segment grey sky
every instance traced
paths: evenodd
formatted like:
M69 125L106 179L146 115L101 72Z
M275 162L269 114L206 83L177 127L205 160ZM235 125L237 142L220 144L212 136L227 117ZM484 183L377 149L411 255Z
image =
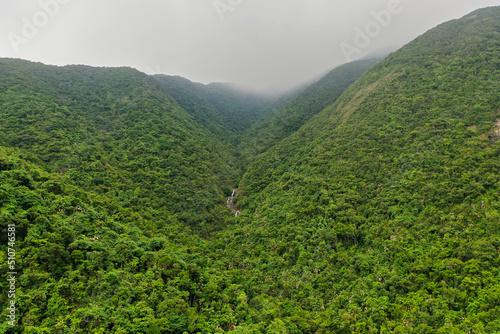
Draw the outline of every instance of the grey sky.
M291 87L345 62L378 53L396 49L438 24L465 15L478 8L500 5L500 0L398 0L374 0L340 1L326 0L2 0L0 4L0 57L16 57L51 64L85 64L95 66L131 66L149 74L160 73L183 76L197 82L234 82L256 87ZM370 43L358 38L356 46L357 29L371 32ZM377 23L373 13L390 12L390 18L382 16ZM352 46L347 58L345 50L346 45Z

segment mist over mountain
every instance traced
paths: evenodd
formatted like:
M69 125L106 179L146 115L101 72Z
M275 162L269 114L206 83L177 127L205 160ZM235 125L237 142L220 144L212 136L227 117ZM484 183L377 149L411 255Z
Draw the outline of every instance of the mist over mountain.
M0 225L5 232L0 237L1 270L0 293L1 333L401 333L500 333L500 7L489 7L442 24L384 58L366 59L339 66L307 85L278 96L250 92L237 85L220 83L200 84L178 76L148 75L131 68L98 68L87 66L50 66L19 59L0 58Z
M368 60L358 61L341 66L332 70L316 82L312 84L298 93L288 96L288 100L281 100L264 118L260 120L250 129L245 134L240 149L245 159L250 160L257 156L278 143L283 139L296 131L316 114L328 106L335 102L337 98L341 96L343 92L369 69L379 61L379 59L370 59Z

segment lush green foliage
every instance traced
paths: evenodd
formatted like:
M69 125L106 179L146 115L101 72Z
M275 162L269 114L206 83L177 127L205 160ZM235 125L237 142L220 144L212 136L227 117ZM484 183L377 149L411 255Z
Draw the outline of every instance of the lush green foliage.
M193 322L213 333L221 318L226 317L221 299L206 312L198 308L203 296L223 292L216 283L218 278L202 268L208 268L198 249L206 248L202 239L223 228L231 218L230 210L225 207L225 190L240 172L230 145L204 127L165 92L165 87L153 78L131 69L100 69L78 66L58 68L16 60L0 59L0 138L1 150L0 208L3 229L14 222L17 227L18 269L22 274L18 283L21 323L17 330L26 333L72 333L107 332L138 333L148 331L181 333L193 327ZM2 233L2 256L6 256L7 236ZM5 311L6 294L0 294L0 303ZM7 284L3 278L0 286L5 292ZM2 262L2 276L6 271L6 263ZM211 312L220 312L221 316L213 316Z
M267 152L250 166L241 183L244 196L238 204L243 210L241 225L230 246L222 248L230 266L241 268L248 282L249 299L266 292L273 303L285 302L276 311L280 318L293 320L302 332L372 333L491 333L500 331L500 258L499 189L500 147L498 142L500 102L500 8L475 12L461 20L447 23L431 31L377 65L346 91L335 104L325 109L295 133Z
M221 186L229 183L238 172L235 160L229 152L230 145L223 145L219 139L198 125L189 114L166 96L157 82L139 72L129 69L94 69L86 67L53 68L34 64L3 60L2 77L6 78L2 84L0 99L2 121L1 125L0 142L4 145L20 148L32 152L48 170L65 174L68 179L83 188L101 193L117 199L124 205L148 210L157 219L162 220L173 216L193 224L219 221L221 217L214 218L206 214L215 204L224 202Z
M500 7L477 11L462 19L440 25L376 65L348 88L372 63L358 63L338 69L267 116L247 134L242 133L259 119L269 101L256 100L220 85L203 86L178 78L162 76L150 77L131 69L98 69L80 66L58 68L16 60L0 59L0 222L2 229L13 223L17 225L19 325L12 330L3 320L0 331L10 333L388 333L500 333L500 115ZM224 202L242 167L246 168L235 201L243 213L235 219ZM1 263L0 291L7 291L6 262ZM233 148L239 137L245 160L239 163ZM6 258L7 235L1 233L0 256ZM0 294L0 314L5 320L7 295Z

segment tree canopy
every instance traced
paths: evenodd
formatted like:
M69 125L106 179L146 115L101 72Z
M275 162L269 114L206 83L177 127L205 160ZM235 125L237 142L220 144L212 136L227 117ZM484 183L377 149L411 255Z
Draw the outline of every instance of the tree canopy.
M1 321L0 331L8 333L304 333L500 333L500 114L500 6L477 11L434 28L382 61L363 61L337 68L315 84L281 101L257 97L220 84L200 85L179 77L149 76L129 68L54 67L15 59L0 59L0 225L5 232L9 224L16 226L16 301L18 316L15 328ZM6 320L8 300L7 261L1 261L0 314ZM242 213L235 218L226 202L229 192L237 187L234 203ZM8 233L0 234L0 257L7 259Z

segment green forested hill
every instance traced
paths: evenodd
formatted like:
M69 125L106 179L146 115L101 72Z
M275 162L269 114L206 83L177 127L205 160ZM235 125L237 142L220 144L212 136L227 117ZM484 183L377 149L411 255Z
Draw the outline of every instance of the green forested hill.
M1 60L0 65L1 76L6 79L1 81L0 110L1 123L0 142L5 146L16 147L33 153L49 170L65 174L67 178L84 188L118 198L125 204L143 208L147 202L154 207L181 216L207 210L217 201L223 201L221 187L229 182L236 172L233 158L228 152L228 145L221 144L218 138L196 123L193 117L167 96L155 80L137 71L130 69L98 69L80 66L58 68L13 60Z
M500 145L498 141L500 102L500 7L478 11L435 28L378 64L345 92L334 104L326 108L300 129L260 157L249 167L240 184L243 191L238 204L243 210L237 230L225 234L222 240L233 239L217 248L228 266L237 269L250 300L254 298L270 308L292 333L295 323L298 332L309 333L492 333L500 331L500 214Z
M194 83L184 78L176 76L158 75L153 76L164 88L167 94L171 96L188 112L192 115L197 122L214 133L220 138L227 140L234 145L238 142L242 134L254 123L263 116L267 109L274 100L272 97L264 97L249 93L241 92L227 84L215 83L205 85L198 83Z
M175 101L155 79L128 68L112 69L72 66L59 68L19 60L1 59L0 65L0 217L3 231L10 224L16 224L17 234L18 306L19 326L15 329L20 333L90 333L97 332L138 333L147 331L181 333L194 326L188 322L205 312L192 307L200 301L197 294L211 291L205 286L212 275L199 267L205 262L197 250L211 233L223 228L232 215L225 205L224 190L239 172L230 146L204 127ZM7 234L1 233L1 255L7 257ZM0 300L4 320L6 312L7 294L1 294ZM7 262L2 262L2 278L7 271ZM2 279L1 288L7 292L7 281ZM213 317L208 328L214 328L217 317ZM1 322L2 333L8 329L7 323Z
M376 64L380 60L376 59L371 59L353 62L339 67L332 70L317 82L307 87L300 93L284 103L278 104L263 118L255 124L252 128L245 132L239 148L242 157L247 161L251 161L257 156L275 145L281 140L296 131L316 114L329 105L335 102L338 97L365 72Z
M16 224L15 248L17 252L15 270L19 272L16 284L16 301L18 321L13 329L4 320L0 326L1 333L139 333L184 332L188 327L189 320L197 313L192 307L198 285L202 287L213 278L202 269L206 263L197 253L204 245L200 238L194 237L188 228L179 225L174 218L163 213L163 219L153 218L154 212L151 207L141 209L121 204L120 200L75 186L68 178L58 173L50 173L27 160L28 156L14 149L0 148L0 221L4 230L7 224ZM6 315L7 293L0 297L3 319ZM1 246L0 255L6 259L8 249ZM2 278L8 270L6 263L2 261ZM1 288L7 292L6 280L2 279ZM2 233L2 244L7 246L6 235Z
M6 321L0 322L1 333L303 333L500 333L500 63L500 7L484 9L434 28L361 75L373 62L354 63L338 69L266 117L264 110L269 101L251 98L221 85L198 85L178 77L148 76L128 68L53 67L14 59L0 59L0 225L5 232L7 224L16 224L17 326L11 329ZM242 214L235 219L225 202L229 187L240 178L241 165L245 168L235 201ZM8 263L1 262L0 314L6 319ZM0 234L0 257L7 259L7 234ZM242 162L234 151L234 144L240 140ZM260 117L264 119L246 134L246 129Z

